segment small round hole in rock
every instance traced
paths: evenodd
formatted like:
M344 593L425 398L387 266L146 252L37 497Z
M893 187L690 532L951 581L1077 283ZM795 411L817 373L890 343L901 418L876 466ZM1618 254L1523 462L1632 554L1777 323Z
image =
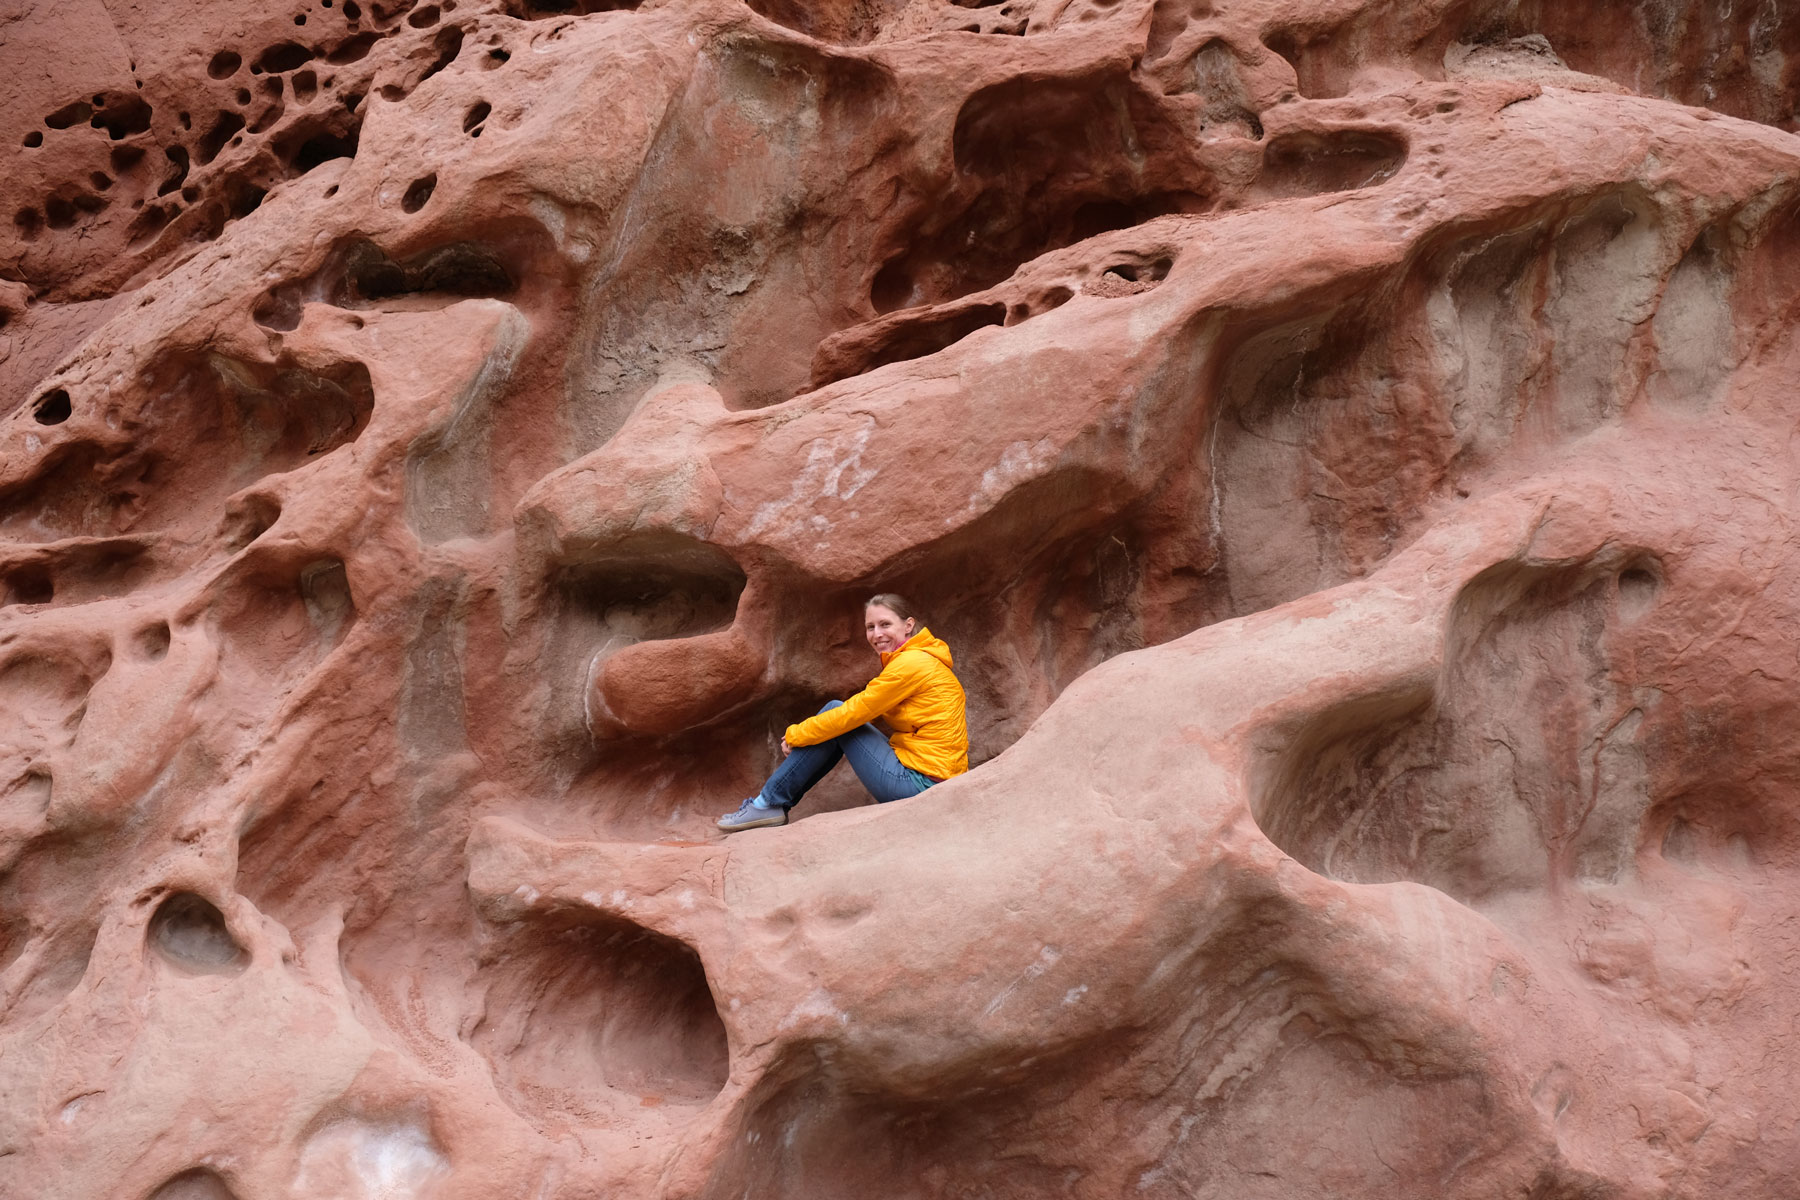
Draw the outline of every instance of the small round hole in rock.
M242 65L241 56L232 50L223 50L214 55L208 66L208 73L212 79L225 79L236 73Z
M494 69L510 60L510 55L507 51L501 48L494 48L489 50L483 62L484 69Z
M417 213L430 199L436 186L437 178L434 173L415 181L410 185L402 199L402 209L408 213Z
M471 107L465 117L463 124L464 133L470 133L476 130L486 119L492 111L491 106L487 101L481 101Z
M209 901L195 894L185 892L172 895L161 904L149 924L147 935L150 944L165 960L182 969L202 973L221 973L241 971L246 964L247 954L231 935L222 912Z
M236 1195L216 1172L206 1168L195 1168L183 1172L171 1178L151 1193L147 1200L237 1200Z
M134 641L136 650L140 658L152 661L160 660L166 655L171 643L171 631L167 622L158 622L137 632Z
M47 393L38 401L33 410L34 419L40 424L49 425L59 424L69 419L72 414L72 402L68 391L59 388Z
M23 145L28 148L36 148L43 144L43 135L41 131L34 130L26 134L23 139Z

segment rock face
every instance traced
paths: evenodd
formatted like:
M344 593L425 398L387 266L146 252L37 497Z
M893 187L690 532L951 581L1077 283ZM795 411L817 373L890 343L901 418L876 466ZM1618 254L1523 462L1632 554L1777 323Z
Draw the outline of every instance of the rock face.
M1800 1018L1799 614L1800 8L1563 0L335 0L15 3L0 15L0 401L0 1194L72 1200L487 1200L494 1197L1675 1197L1780 1195L1800 1168L1794 1025ZM771 768L781 727L872 675L857 601L874 589L908 593L959 656L978 768L911 801L874 808L850 779L827 781L791 826L721 840L710 825Z

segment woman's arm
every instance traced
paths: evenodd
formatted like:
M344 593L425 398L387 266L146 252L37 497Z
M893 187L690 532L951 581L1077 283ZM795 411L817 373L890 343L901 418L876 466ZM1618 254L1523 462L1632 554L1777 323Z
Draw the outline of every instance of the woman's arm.
M890 711L917 691L923 682L925 674L916 661L922 655L902 653L889 662L887 667L860 692L848 699L840 706L788 727L784 740L791 746L815 745L845 733Z

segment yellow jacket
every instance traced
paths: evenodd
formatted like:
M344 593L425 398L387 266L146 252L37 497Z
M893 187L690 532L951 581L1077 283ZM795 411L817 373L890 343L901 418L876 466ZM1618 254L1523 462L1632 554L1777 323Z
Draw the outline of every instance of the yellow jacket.
M790 746L815 745L881 717L894 732L888 740L901 764L939 780L966 772L968 743L964 692L953 671L949 646L922 627L899 650L882 654L883 669L864 689L835 708L788 727L784 737Z

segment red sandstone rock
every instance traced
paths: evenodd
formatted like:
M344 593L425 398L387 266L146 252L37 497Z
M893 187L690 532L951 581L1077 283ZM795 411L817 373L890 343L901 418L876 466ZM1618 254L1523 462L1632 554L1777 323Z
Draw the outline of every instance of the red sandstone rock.
M82 0L0 13L0 213L0 863L0 1195L168 1200L654 1196L1778 1196L1800 1164L1792 1070L1800 564L1791 547L1800 204L1795 15L1767 6L1132 0L468 0L121 6ZM906 592L953 647L969 694L976 771L889 807L829 780L788 827L721 839L710 824L772 766L785 724L869 678L856 604L876 588Z

